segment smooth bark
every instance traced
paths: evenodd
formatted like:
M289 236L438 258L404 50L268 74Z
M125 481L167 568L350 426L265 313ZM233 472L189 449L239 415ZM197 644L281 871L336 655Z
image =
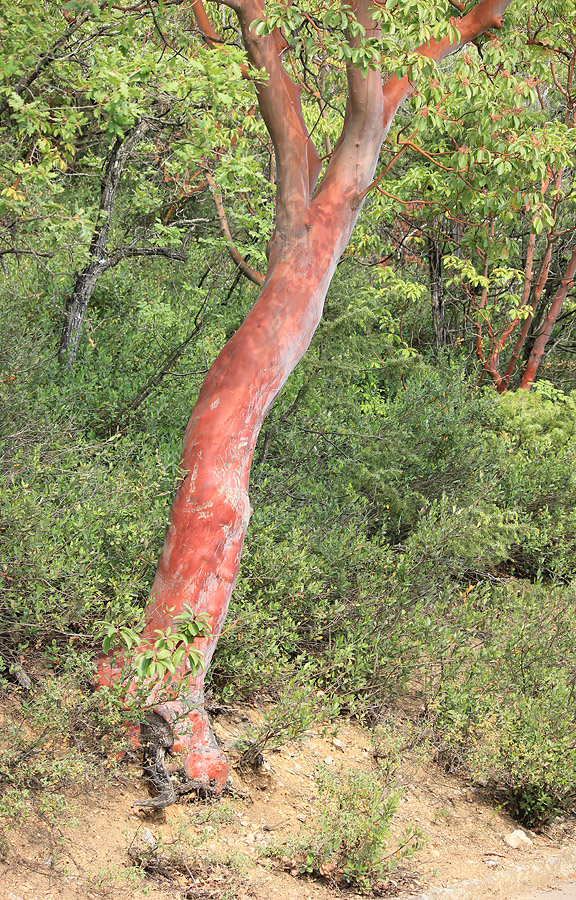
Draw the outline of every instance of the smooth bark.
M268 75L257 87L260 110L273 143L277 184L275 232L269 245L269 264L261 294L242 326L222 350L205 379L185 435L181 464L186 474L176 494L146 616L145 634L151 643L156 629L165 630L185 607L209 615L213 637L196 642L208 666L213 655L239 569L242 546L251 511L248 493L250 468L258 435L269 409L289 375L306 350L322 315L325 296L339 259L348 242L375 172L380 149L397 108L413 87L407 78L391 78L383 87L380 72L371 70L365 75L349 64L347 71L349 97L343 130L319 187L315 190L321 162L306 128L300 102L300 91L281 66L285 43L279 32L259 37L251 26L265 13L260 0L229 0L229 5L236 10L250 64ZM222 789L227 773L226 761L212 739L202 703L205 671L189 679L183 698L158 705L155 711L172 724L180 757L177 763L192 780ZM438 60L489 29L501 27L503 13L510 1L483 0L458 22L462 41L456 44L447 39L418 48L421 54ZM378 29L370 16L371 0L359 0L352 8L369 36L378 38ZM116 677L110 661L100 662L101 682ZM203 31L213 40L204 23Z
M553 328L559 316L568 293L574 283L576 272L576 248L574 248L560 284L556 292L536 338L531 352L519 387L529 390L535 379L537 371L543 358L544 352Z

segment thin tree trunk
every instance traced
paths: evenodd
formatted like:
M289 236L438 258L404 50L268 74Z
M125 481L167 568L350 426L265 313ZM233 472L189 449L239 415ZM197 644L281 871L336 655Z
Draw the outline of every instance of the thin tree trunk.
M574 248L560 285L556 293L536 339L528 361L519 387L529 390L533 384L547 344L554 326L562 309L563 304L569 291L574 283L576 272L576 248Z
M134 147L142 137L148 127L145 122L139 122L126 139L117 139L113 147L107 163L103 178L98 219L91 241L89 251L89 261L83 270L79 273L73 290L66 304L65 317L59 348L59 361L68 367L72 365L77 351L85 315L95 288L101 276L112 264L106 257L106 250L117 189L124 165Z
M448 333L446 325L446 316L444 292L442 273L442 254L439 242L429 235L428 240L428 253L430 288L432 315L434 335L434 343L437 350L447 345L448 339Z

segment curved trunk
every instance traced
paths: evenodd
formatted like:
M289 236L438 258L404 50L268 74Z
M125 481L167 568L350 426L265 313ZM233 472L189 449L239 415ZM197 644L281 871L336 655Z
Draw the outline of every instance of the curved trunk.
M300 89L281 66L286 44L279 30L261 36L253 26L265 13L263 0L226 0L237 12L250 65L268 75L256 84L259 107L274 147L277 178L275 235L271 242L268 272L258 300L241 327L224 348L206 376L186 432L181 464L185 474L174 502L147 613L144 637L152 644L157 629L164 631L186 606L209 617L213 632L211 638L195 642L204 655L204 671L188 680L184 699L162 703L159 690L148 698L172 729L183 769L194 782L221 789L227 776L227 762L212 737L202 701L204 676L220 634L240 564L241 551L251 511L248 496L249 472L257 438L267 413L289 375L306 350L321 317L325 295L339 259L348 242L365 197L370 190L380 148L397 108L413 88L408 76L390 78L383 87L380 71L347 65L348 100L342 133L316 193L312 196L322 165L307 128L300 101ZM502 14L512 0L482 0L458 22L458 34L425 43L416 52L438 61L489 29L502 27ZM378 40L379 28L370 15L371 0L354 0L354 14L368 37ZM117 677L112 660L100 661L100 680L103 684ZM350 37L350 46L357 47L359 37Z
M212 737L203 704L204 679L222 628L239 569L242 546L251 513L248 491L250 470L256 442L266 415L292 370L306 351L321 318L326 293L342 250L346 245L359 211L341 196L336 203L326 199L310 217L309 225L288 240L274 239L265 284L246 320L220 353L205 378L185 434L181 462L184 474L172 506L165 539L146 614L144 637L152 644L158 630L164 631L186 607L208 615L212 630L211 638L197 640L196 646L204 655L203 671L190 678L179 700L161 702L162 686L152 691L148 702L172 725L179 764L193 781L221 788L228 774L227 762ZM100 682L104 684L115 678L118 668L108 658L100 662ZM187 678L184 665L176 678Z

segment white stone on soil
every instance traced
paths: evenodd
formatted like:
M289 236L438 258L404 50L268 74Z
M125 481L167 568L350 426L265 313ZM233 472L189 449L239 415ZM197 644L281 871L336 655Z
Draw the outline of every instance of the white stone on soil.
M526 849L533 846L533 841L520 829L518 829L504 837L504 840L507 845L513 849L519 850Z

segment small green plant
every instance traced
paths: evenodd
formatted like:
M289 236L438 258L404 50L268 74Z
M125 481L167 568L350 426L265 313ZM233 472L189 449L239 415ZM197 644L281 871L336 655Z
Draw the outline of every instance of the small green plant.
M414 722L407 718L394 717L390 716L384 719L376 725L372 732L373 754L378 763L380 775L386 785L392 787L397 783L396 774L401 764L406 769L408 758L415 764L420 764L430 757L431 753L429 737L429 725L425 722Z
M264 751L274 751L287 743L300 737L309 727L332 720L338 715L339 703L333 698L329 700L323 692L317 690L315 684L307 678L308 673L305 667L299 674L290 680L280 695L274 707L264 714L263 721L258 726L250 728L235 744L234 748L239 754L239 767L259 768L262 764Z
M165 631L155 630L157 636L152 645L141 636L142 624L137 628L106 622L100 622L103 653L107 654L115 647L118 660L122 660L122 670L116 684L110 686L109 691L124 704L144 708L151 690L163 686L164 699L172 699L178 695L181 688L188 679L202 668L203 655L194 645L194 640L211 636L211 627L206 614L196 615L190 607L186 606L184 612L174 618L175 628L168 627ZM154 704L158 703L158 690L156 690ZM179 667L182 675L178 677Z
M100 755L84 725L91 717L90 707L93 699L83 694L75 676L67 673L44 681L27 696L7 704L0 739L0 818L9 826L37 816L52 825L65 816L69 823L72 807L67 790L71 785L87 787L92 784L99 773L104 775Z
M368 892L403 860L413 855L423 846L424 837L416 827L409 826L390 850L389 846L391 822L401 798L401 792L387 788L379 774L351 770L333 773L322 767L316 777L319 795L319 809L289 849L298 862L301 873L326 877L335 882L340 882Z

